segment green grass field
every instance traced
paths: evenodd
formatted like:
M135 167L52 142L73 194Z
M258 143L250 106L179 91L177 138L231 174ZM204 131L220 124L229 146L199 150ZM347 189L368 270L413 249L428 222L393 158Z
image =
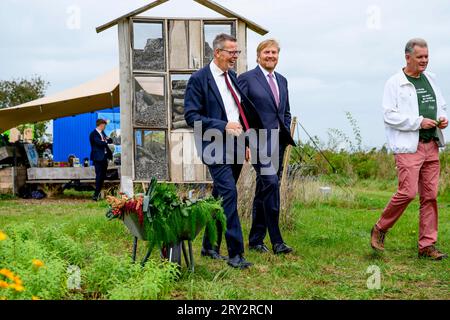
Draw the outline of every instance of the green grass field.
M418 216L418 201L413 202L386 239L386 253L374 254L369 245L370 230L395 189L395 183L360 182L353 189L354 199L336 198L308 203L295 203L292 214L294 222L284 231L285 241L295 249L295 253L287 256L276 256L269 254L246 253L247 259L255 264L253 268L243 271L233 270L223 262L214 261L200 257L200 236L194 244L196 264L195 274L183 271L180 279L163 298L170 299L450 299L450 275L449 260L437 262L417 258ZM87 250L97 247L115 256L131 252L132 238L120 221L109 222L105 219L106 203L91 203L86 195L67 194L62 198L54 200L30 201L11 199L0 200L0 230L7 232L15 225L30 224L37 233L49 226L54 226L81 244ZM446 253L450 252L450 198L447 193L439 198L440 216L439 248ZM371 275L366 272L371 265L381 269L381 288L369 290L366 282ZM244 236L248 235L249 221L243 220ZM143 254L145 248L142 244L138 254ZM87 296L68 296L68 300ZM156 252L151 259L158 260ZM102 298L95 295L91 298Z

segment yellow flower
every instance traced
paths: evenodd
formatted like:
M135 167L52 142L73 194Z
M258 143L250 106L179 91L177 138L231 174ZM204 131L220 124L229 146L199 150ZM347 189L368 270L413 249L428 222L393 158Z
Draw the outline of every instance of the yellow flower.
M0 231L0 241L3 241L7 239L8 238L6 234L4 232Z
M3 300L7 300L7 298L3 296L0 296L0 301Z
M39 268L44 266L44 264L41 260L37 259L33 259L32 262L33 266Z
M16 290L17 292L21 292L25 290L25 288L21 285L13 284L9 286L11 287L9 288Z
M8 283L4 281L0 281L0 288L8 288L9 286L9 284Z
M32 296L32 300L42 300L40 298L36 296Z

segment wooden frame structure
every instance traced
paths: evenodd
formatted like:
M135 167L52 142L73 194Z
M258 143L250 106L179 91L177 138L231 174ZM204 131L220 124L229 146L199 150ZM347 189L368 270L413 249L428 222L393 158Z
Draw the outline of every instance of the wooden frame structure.
M211 37L221 32L232 33L238 40L239 46L243 53L238 61L237 68L238 74L247 71L247 27L263 36L269 32L264 28L224 7L210 0L193 0L198 3L221 14L225 18L179 18L136 16L170 0L158 0L117 18L97 28L97 32L101 32L118 24L120 75L120 90L122 153L121 186L122 192L133 195L133 182L149 182L154 175L161 181L179 183L207 183L211 180L207 169L198 157L195 146L193 130L183 125L182 113L184 96L183 87L187 82L189 75L210 63L212 50ZM166 154L165 161L160 160L162 154Z

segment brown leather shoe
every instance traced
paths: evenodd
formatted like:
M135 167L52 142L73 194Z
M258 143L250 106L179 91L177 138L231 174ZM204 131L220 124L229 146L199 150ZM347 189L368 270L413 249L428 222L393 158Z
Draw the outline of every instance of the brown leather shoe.
M371 235L371 246L374 250L383 251L384 251L384 243L385 235L386 233L378 229L378 226L377 228L376 225L372 228Z
M440 260L444 259L448 257L447 254L445 254L436 249L434 245L432 245L419 250L419 255L418 253L419 258L430 258L433 260Z

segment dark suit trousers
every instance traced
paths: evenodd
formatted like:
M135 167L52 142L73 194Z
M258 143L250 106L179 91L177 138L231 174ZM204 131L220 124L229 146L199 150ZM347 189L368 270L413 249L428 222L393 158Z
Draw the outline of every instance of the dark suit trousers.
M242 165L236 164L224 164L220 165L212 165L208 166L210 172L214 182L213 193L214 198L223 198L223 204L224 212L227 218L227 230L225 234L228 250L229 257L233 257L244 252L244 247L242 231L238 213L237 202L237 191L236 184L242 168ZM223 232L219 227L218 241L217 246L214 247L206 236L203 238L203 248L206 250L214 250L220 253L220 245Z
M106 178L106 176L108 165L108 160L104 159L106 160L98 161L94 161L95 170L96 176L96 186L94 196L98 196L102 190L103 184Z
M263 166L260 162L254 165L257 176L256 179L256 186L252 216L253 214L252 227L249 236L249 246L262 245L268 230L272 245L282 243L284 242L281 233L279 226L280 206L280 187L281 175L283 170L282 166L285 149L284 145L280 147L278 173L272 175L260 174Z

